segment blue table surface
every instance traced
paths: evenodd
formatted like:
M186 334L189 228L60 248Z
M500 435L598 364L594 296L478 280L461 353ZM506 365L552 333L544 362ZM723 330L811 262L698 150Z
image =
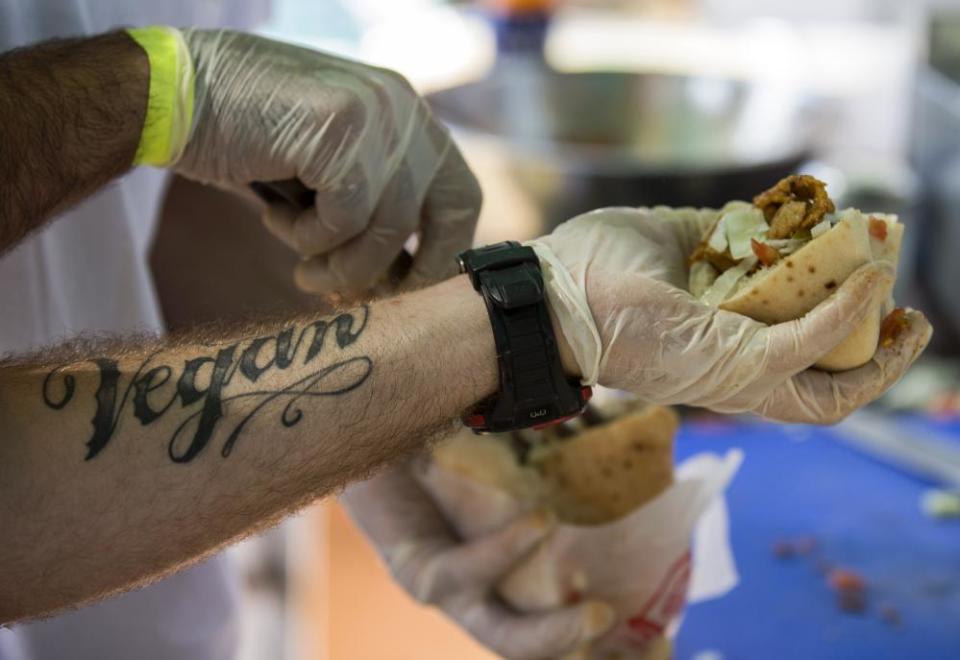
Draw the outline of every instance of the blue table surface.
M960 659L960 520L932 520L919 509L920 495L932 485L878 463L833 439L831 429L750 423L712 424L694 422L683 425L677 443L678 459L706 450L719 453L737 446L745 452L744 463L727 493L733 546L741 583L725 597L691 606L677 640L675 660L688 660L707 650L726 660L781 659ZM832 565L853 569L868 581L868 608L862 615L840 612L814 557L777 558L771 550L777 539L812 536L819 542L817 554ZM960 422L931 422L917 416L897 420L912 433L932 429L960 440ZM900 627L891 626L880 617L880 609L886 603L898 609L902 620Z

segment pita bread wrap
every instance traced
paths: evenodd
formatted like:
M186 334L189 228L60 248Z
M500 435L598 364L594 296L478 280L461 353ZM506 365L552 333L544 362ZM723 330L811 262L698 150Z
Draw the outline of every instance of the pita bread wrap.
M559 607L586 598L598 598L616 609L616 623L609 633L570 657L600 660L615 658L665 660L671 656L670 634L677 627L691 588L691 542L698 520L718 499L739 465L739 454L724 458L703 455L691 469L680 468L683 477L675 476L672 447L679 420L668 408L631 405L612 416L594 417L591 424L576 420L558 429L514 435L480 436L465 432L439 445L417 476L459 534L468 539L488 534L527 511L540 508L552 509L558 518L557 528L537 548L499 581L498 594L518 612L535 612ZM713 555L729 553L726 538L716 543L697 541ZM723 589L703 592L703 597L715 597L733 586L735 575L725 575Z
M690 279L691 292L705 302L768 324L780 323L800 318L828 297L857 269L872 261L886 261L896 270L904 226L893 215L864 213L856 209L847 209L837 213L823 213L805 225L798 213L793 238L769 239L777 220L766 226L762 209L743 202L734 202L724 207L692 259ZM890 308L891 289L879 292L868 317L842 343L816 363L817 368L834 371L856 368L869 361L877 349L882 317ZM750 253L745 255L742 247L745 237L750 240ZM723 251L714 249L710 259L706 246L712 242L714 248L725 247ZM731 232L730 217L739 221ZM804 177L821 186L813 177Z

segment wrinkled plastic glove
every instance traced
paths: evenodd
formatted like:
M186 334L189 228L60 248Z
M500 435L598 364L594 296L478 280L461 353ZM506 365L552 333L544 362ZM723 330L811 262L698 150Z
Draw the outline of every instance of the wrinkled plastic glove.
M870 363L851 371L829 373L809 368L837 345L865 318L875 297L894 277L887 264L869 263L853 273L837 291L801 319L771 326L699 303L687 290L687 257L715 218L717 211L613 208L591 212L566 222L549 235L531 242L543 265L549 303L559 329L569 371L583 375L584 381L629 391L652 403L694 405L725 413L750 411L781 422L834 423L882 394L898 380L927 344L933 330L920 312L908 311L908 329L889 347L880 347Z
M195 69L195 97L192 132L173 169L187 177L230 187L296 178L316 192L314 209L298 212L283 204L269 207L265 219L268 227L304 257L295 274L297 284L308 291L352 297L372 286L386 271L412 233L419 236L419 248L405 285L414 287L455 273L454 254L470 246L481 202L479 185L446 130L432 116L425 103L400 74L298 47L238 32L189 30L183 32Z
M550 533L554 521L546 513L538 512L524 516L499 531L470 542L462 542L454 535L434 502L416 481L406 463L391 467L367 481L353 484L341 499L387 565L395 580L419 601L437 606L484 646L501 656L513 660L553 658L575 651L584 644L604 634L613 623L614 613L608 605L592 601L538 614L518 614L497 599L493 592L495 583Z

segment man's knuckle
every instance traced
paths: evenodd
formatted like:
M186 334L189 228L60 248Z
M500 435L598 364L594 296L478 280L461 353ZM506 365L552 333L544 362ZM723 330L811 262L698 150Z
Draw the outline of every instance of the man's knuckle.
M345 89L335 89L330 91L330 104L334 111L330 120L330 127L335 133L340 134L352 127L362 126L366 120L367 110L366 105L361 97L353 91Z
M468 168L465 173L463 198L465 203L469 208L478 209L482 207L483 201L483 192L478 179Z
M377 68L376 71L380 79L386 84L415 96L414 88L408 79L402 74L395 70L387 68Z

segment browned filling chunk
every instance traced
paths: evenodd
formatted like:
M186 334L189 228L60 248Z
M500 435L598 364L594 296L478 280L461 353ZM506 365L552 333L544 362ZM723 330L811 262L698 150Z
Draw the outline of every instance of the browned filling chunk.
M720 272L724 272L738 263L730 254L728 249L723 252L719 252L713 249L708 246L705 239L696 247L689 260L690 265L703 259L707 261Z
M879 335L879 345L884 348L888 348L894 344L899 337L909 326L909 319L904 308L897 308L892 311L882 320Z
M826 214L836 211L834 204L827 194L825 183L809 175L792 175L781 180L774 186L753 198L753 205L761 210L770 226L765 238L774 239L793 238L798 231L808 230L823 220ZM732 257L728 248L721 252L711 248L708 243L720 220L719 216L690 256L689 265L705 260L721 273L736 265L738 261ZM777 250L758 241L752 241L753 250L758 259L758 264L751 273L761 266L770 266L782 256Z
M820 222L826 214L835 212L835 206L827 194L825 183L810 175L793 175L783 179L771 188L756 196L753 201L754 205L762 210L770 228L767 238L774 239L790 238L798 231L811 228Z

